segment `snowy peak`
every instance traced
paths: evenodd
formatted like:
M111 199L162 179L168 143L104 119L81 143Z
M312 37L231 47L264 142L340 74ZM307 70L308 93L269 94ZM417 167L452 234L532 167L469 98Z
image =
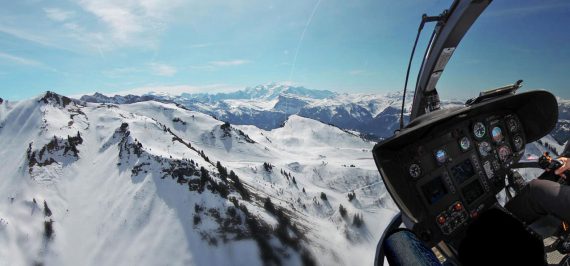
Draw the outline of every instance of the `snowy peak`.
M281 95L287 94L291 96L296 96L309 98L316 99L322 99L334 96L335 93L325 90L320 90L308 89L304 87L287 85L283 84L271 83L272 84L260 85L253 87L249 87L241 91L236 92L235 99L255 99L272 100L276 99Z
M209 114L219 119L233 124L254 125L262 129L268 130L277 128L291 115L299 114L299 115L337 126L346 130L355 131L372 139L384 138L391 135L393 131L386 132L383 126L376 125L374 119L389 106L397 107L400 101L401 93L396 93L384 95L370 94L339 94L324 90L314 90L303 87L272 83L248 88L235 92L210 94L206 93L192 94L183 94L177 97L157 95L131 96L133 95L108 97L101 94L96 94L92 96L82 96L83 100L93 102L109 102L119 104L153 100L167 103L169 102L178 104L188 109ZM393 124L387 127L392 128Z
M274 99L281 95L286 94L293 96L297 96L302 97L316 99L323 99L335 96L336 94L330 91L326 90L320 90L308 89L304 87L298 86L294 86L279 84L272 83L267 85L262 85L251 88L246 88L245 92L253 96L259 96L253 98Z
M277 99L280 95L287 94L295 96L312 98L313 99L324 99L336 95L335 93L325 90L315 90L297 86L283 85L285 84L270 83L272 84L261 85L246 88L235 92L210 94L204 93L198 93L194 94L186 93L181 94L180 97L190 100L192 99L200 101L206 101L211 102L225 100L260 100L269 101Z
M188 109L209 114L223 121L239 125L253 125L262 129L269 130L277 128L290 116L295 114L314 119L327 124L332 124L345 130L357 132L361 135L374 140L379 140L392 136L399 125L403 92L399 91L382 94L362 94L336 93L329 91L308 89L304 87L285 84L272 83L246 88L236 92L211 94L207 93L190 94L186 93L179 96L157 95L131 96L133 95L108 97L100 94L82 97L84 101L99 102L128 103L153 100L168 103L175 103ZM559 108L560 120L553 134L554 138L562 142L570 136L570 102L559 99ZM408 93L404 106L404 122L408 122L413 94ZM464 105L463 101L457 100L442 100L443 108Z
M10 252L0 251L1 259L21 266L36 263L48 265L110 265L133 264L154 265L164 263L175 265L293 264L315 263L298 214L288 210L275 198L269 208L270 196L252 184L255 179L231 162L244 157L258 158L260 164L272 157L260 158L266 151L240 129L203 114L182 109L170 104L148 102L126 105L94 104L80 106L78 101L50 92L35 99L19 102L2 117L0 163L4 178L0 186L0 194L10 196L10 201L0 201L0 232L6 237L0 238L0 246L11 247ZM17 131L22 128L21 122L27 125L25 135ZM139 246L131 244L140 239ZM146 255L151 248L153 256Z
M299 145L301 146L316 147L329 146L332 142L333 144L345 147L361 147L362 143L369 143L370 147L374 144L362 139L356 135L345 131L337 127L330 125L308 118L296 115L292 115L288 119L281 127L272 131L272 134L279 136L284 139L287 139L286 143L298 142L295 146Z
M64 108L71 104L75 106L83 104L80 101L64 96L58 94L50 91L47 91L38 101L38 102L42 102L45 104L49 104L57 106Z
M310 100L311 99L305 99L298 97L293 96L286 94L283 94L279 95L277 103L274 105L273 109L284 113L290 115L299 113L303 108L309 104Z
M119 95L115 95L110 97L97 92L90 96L86 94L79 99L86 102L99 103L104 103L123 104L127 104L139 102L144 101L157 100L161 99L151 95L144 95L140 96L131 94L123 96Z

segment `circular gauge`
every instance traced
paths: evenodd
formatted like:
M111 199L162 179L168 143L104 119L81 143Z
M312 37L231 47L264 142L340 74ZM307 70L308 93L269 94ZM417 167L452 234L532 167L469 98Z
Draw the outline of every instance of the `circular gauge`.
M522 137L518 135L515 135L513 138L514 149L517 151L523 150L522 149L524 145Z
M435 154L436 160L439 164L444 164L447 160L448 158L446 152L443 150L437 150Z
M414 163L410 165L409 170L409 175L413 178L417 178L421 176L422 172L422 170L419 164L415 163Z
M507 122L508 128L510 132L514 132L518 130L518 123L514 118L510 118Z
M476 122L473 127L473 133L476 138L480 139L484 137L486 133L486 129L485 126L482 122Z
M471 143L468 137L465 136L461 138L459 142L461 150L464 151L468 150L471 146Z
M502 131L500 127L496 126L497 127L493 127L493 129L491 131L491 136L493 140L493 141L497 143L502 141L503 140L503 136Z
M478 148L480 155L484 157L488 156L492 149L490 143L485 141L480 143Z
M505 145L498 147L498 152L500 160L503 162L504 162L509 159L512 153L510 148L507 146L503 146Z

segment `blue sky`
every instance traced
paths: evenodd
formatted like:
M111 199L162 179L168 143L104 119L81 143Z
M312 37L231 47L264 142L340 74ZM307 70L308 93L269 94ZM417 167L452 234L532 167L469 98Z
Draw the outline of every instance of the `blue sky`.
M226 91L273 82L288 82L316 89L328 89L340 92L388 92L402 89L406 66L421 13L438 14L453 1L403 0L399 1L377 0L208 0L121 0L29 0L11 1L3 0L0 16L0 97L16 100L31 97L49 89L69 96L98 91L106 93L149 90L184 91ZM525 89L544 88L563 98L570 98L570 86L567 79L570 73L570 2L566 0L497 0L492 3L468 33L455 53L437 87L443 98L464 98L476 95L478 91L511 83L519 79L525 80ZM420 45L416 67L431 29L427 27ZM413 69L411 75L414 79L418 69Z

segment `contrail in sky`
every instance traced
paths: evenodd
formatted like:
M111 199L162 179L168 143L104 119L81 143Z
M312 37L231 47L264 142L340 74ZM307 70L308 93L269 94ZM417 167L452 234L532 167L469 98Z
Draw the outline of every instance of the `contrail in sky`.
M311 14L308 19L304 29L299 40L294 56L293 63L291 67L289 78L289 81L292 81L292 78L294 71L297 59L298 54L305 35L308 28L322 0L318 0L313 9Z

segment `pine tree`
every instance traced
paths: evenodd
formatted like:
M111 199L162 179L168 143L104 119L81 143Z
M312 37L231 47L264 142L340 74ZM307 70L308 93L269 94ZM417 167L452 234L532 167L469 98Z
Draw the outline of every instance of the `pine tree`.
M216 166L220 175L220 178L225 182L228 176L227 171L227 169L221 165L220 161L217 161L217 162Z
M264 203L264 208L269 212L273 214L275 213L275 207L271 201L271 200L268 196L268 199L267 197Z
M364 223L364 221L362 215L360 214L355 213L353 219L353 225L357 227L361 227Z
M339 206L339 212L342 218L343 216L343 218L346 217L347 213L347 211L345 207L341 204Z
M356 195L354 191L353 192L349 192L348 195L348 200L351 201L355 199L356 197Z
M44 199L44 216L47 217L51 217L52 213L49 207L48 206L46 201Z
M200 186L198 192L200 192L200 193L204 191L204 188L207 182L208 181L210 180L210 176L208 171L203 167L201 167L200 172L201 170L200 182Z

